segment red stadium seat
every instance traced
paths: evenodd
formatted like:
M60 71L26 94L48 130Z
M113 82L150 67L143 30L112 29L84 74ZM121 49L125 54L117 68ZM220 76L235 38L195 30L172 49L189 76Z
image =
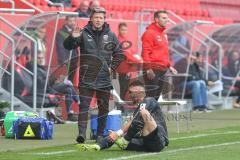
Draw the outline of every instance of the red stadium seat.
M33 1L35 0L27 0L28 2L33 4Z
M79 7L81 1L77 0L71 0L72 7Z
M41 0L33 0L33 4L36 5L40 5L41 4Z
M64 8L64 11L69 12L73 12L74 10L74 8Z
M48 4L49 3L44 0L41 0L41 3L40 4L44 6L47 6Z

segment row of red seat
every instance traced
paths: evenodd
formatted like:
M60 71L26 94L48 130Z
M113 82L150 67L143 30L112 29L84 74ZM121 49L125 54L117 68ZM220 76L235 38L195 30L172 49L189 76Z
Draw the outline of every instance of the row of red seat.
M218 4L223 5L236 6L240 6L240 1L238 0L200 0L200 5L201 3L208 4Z
M220 17L213 13L213 14L209 15L208 8L204 9L201 9L200 2L205 1L205 0L167 0L169 1L163 0L136 0L132 1L124 0L100 0L102 6L106 8L108 10L107 14L107 18L118 19L129 19L131 20L136 19L136 12L145 9L154 9L152 10L160 9L164 9L173 11L175 13L180 16L186 18L187 16L187 20L193 20L198 19L209 20L209 19L219 24L227 24L233 22L231 19L225 18ZM61 10L61 8L59 7L52 6L48 6L47 2L43 0L29 0L27 1L33 4L40 9L44 11L52 11ZM72 0L72 8L66 8L63 10L68 11L74 11L78 7L81 2L80 0ZM210 18L210 16L215 17L215 16L218 18ZM211 0L214 1L221 1L219 0ZM147 19L149 18L145 18L143 19ZM231 17L233 16L228 16Z
M134 12L139 11L143 9L164 9L171 10L180 15L200 16L207 17L209 16L207 10L204 10L200 8L200 4L198 0L180 0L176 1L174 0L170 0L166 1L162 0L157 1L153 0L137 0L133 1L125 0L110 0L112 1L106 0L101 0L101 5L105 7L107 10L112 11L117 11L124 12L122 11ZM39 8L45 11L50 10L50 11L55 10L60 10L60 8L58 7L49 7L46 1L42 0L29 0L27 1L33 4ZM72 8L74 8L78 7L81 1L77 0L72 0ZM74 9L71 9L67 8L66 11L71 11Z
M201 0L202 7L208 10L211 17L226 18L231 18L233 21L238 22L240 21L240 14L239 9L240 5L240 1L234 0L222 1L224 0Z

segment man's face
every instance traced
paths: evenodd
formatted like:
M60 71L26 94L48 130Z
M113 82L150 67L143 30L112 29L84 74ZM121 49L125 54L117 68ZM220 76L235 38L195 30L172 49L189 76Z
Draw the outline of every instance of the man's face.
M129 88L129 91L130 97L134 104L138 103L142 101L143 101L144 97L146 96L145 92L145 88L142 86L133 86Z
M128 28L125 26L123 26L119 28L119 35L124 36L126 36L128 31Z
M196 63L199 65L201 65L203 61L203 56L202 55L198 55L200 56L196 57L195 62Z
M169 16L165 13L159 13L158 16L158 18L155 18L155 21L159 27L164 28L165 28L169 20L168 17Z
M92 23L94 28L98 30L101 29L105 21L105 17L104 13L94 13L91 18Z
M44 66L45 64L45 57L43 53L38 53L37 57L37 61L38 65Z
M46 28L38 28L36 31L37 36L41 39L44 39L46 34Z
M65 24L69 27L73 29L75 26L76 22L76 18L74 17L68 17L65 22Z
M89 2L88 1L84 1L80 4L79 8L81 12L86 13L88 11L89 7Z
M239 53L235 51L235 52L232 53L232 57L233 61L236 61L240 59L240 54Z
M98 0L94 0L93 2L92 0L92 3L90 7L92 9L98 7L100 7L100 2Z

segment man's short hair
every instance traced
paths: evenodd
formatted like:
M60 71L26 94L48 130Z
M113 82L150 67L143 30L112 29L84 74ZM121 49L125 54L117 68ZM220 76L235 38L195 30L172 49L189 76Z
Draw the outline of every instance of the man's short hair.
M136 80L134 81L129 84L129 88L132 87L139 86L145 88L144 85L144 83L138 80Z
M70 18L78 18L75 16L70 15L72 16L67 16L66 15L65 20L68 20Z
M127 27L127 24L125 22L121 22L120 24L119 22L118 29L119 29L124 26L125 27Z
M101 7L94 7L96 8L92 8L91 10L90 19L92 17L94 13L103 13L105 18L106 16L106 12L105 8Z
M201 54L198 52L196 52L195 55L197 58L200 57Z
M168 14L169 13L165 10L159 10L155 12L154 13L154 19L157 18L159 18L159 14L164 13L164 14Z

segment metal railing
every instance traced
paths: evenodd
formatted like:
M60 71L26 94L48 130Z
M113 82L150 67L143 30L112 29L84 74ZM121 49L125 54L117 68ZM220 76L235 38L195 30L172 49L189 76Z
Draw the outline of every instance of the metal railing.
M41 13L45 12L44 11L40 9L31 3L25 0L19 0L24 3L35 10Z
M32 46L34 46L33 50L34 54L34 61L37 62L37 44L36 40L32 38L32 37L25 33L17 27L7 20L5 19L1 16L0 15L0 20L4 22L7 25L12 28L16 31L20 33L25 37L31 41L32 41L34 45ZM34 63L33 80L33 110L36 111L36 102L37 100L36 101L37 96L36 98L37 86L37 63ZM18 64L17 65L19 64L14 61L11 62L15 62L11 64L13 65L11 69L13 69L14 72L14 64ZM26 69L27 70L24 66L23 69ZM14 88L13 90L13 95L14 93ZM10 102L13 103L13 101ZM13 80L14 82L14 79Z
M15 2L12 0L0 0L2 2L11 3L11 8L14 9L15 9ZM14 14L14 11L12 11L12 14Z
M61 3L54 3L49 0L45 0L49 5L54 6L61 7L61 11L64 11L64 5Z
M219 62L218 72L219 76L218 74L219 77L219 80L222 81L222 61L223 53L223 49L222 45L213 39L212 38L201 31L199 29L195 28L195 32L199 34L205 38L206 40L210 41L217 46L218 46L219 50L219 60L218 58ZM184 19L177 15L173 12L172 11L168 11L168 13L172 15L175 18L182 22L187 22ZM222 98L222 92L219 92L219 98ZM206 56L208 59L209 55L209 50L205 53L207 53ZM209 63L208 65L207 63L206 73L208 73L208 71ZM208 78L208 77L209 76L205 77ZM208 61L206 62L208 63Z
M33 9L16 9L4 8L0 8L0 12L6 12L19 13L31 13L31 14L35 12L35 10Z
M15 43L13 39L14 38L12 38L6 34L4 32L0 31L0 35L2 35L12 43L11 56L11 57L8 56L1 52L2 55L6 56L9 60L6 66L7 67L10 61L11 61L11 72L10 74L7 70L7 68L2 68L1 66L1 68L3 71L11 75L11 91L10 95L11 105L11 110L14 110L14 75L15 77L14 72L14 60L15 62L14 55ZM1 80L2 78L3 73L0 78Z

